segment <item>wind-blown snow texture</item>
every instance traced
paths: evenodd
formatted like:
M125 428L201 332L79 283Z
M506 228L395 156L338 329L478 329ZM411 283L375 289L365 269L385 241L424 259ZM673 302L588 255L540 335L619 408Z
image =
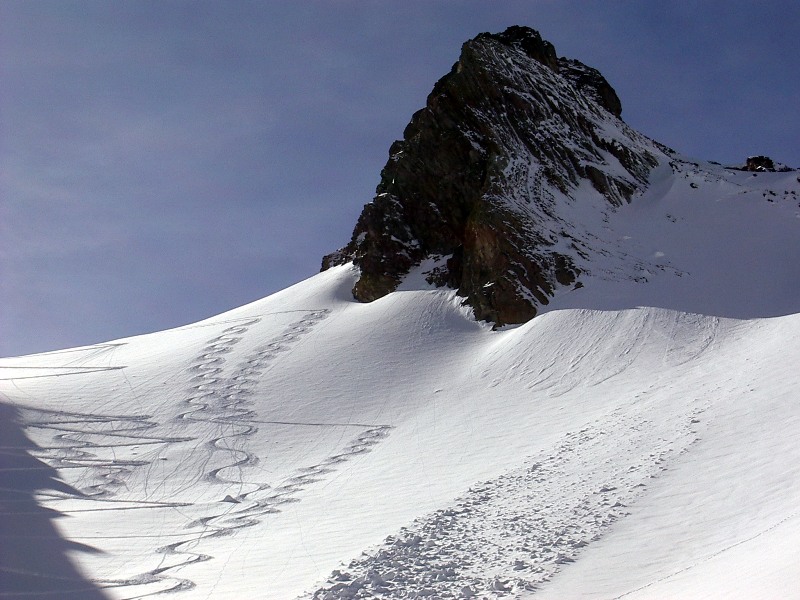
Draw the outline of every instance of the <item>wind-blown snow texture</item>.
M580 287L558 289L543 314L523 325L498 329L477 321L453 290L431 288L424 275L438 264L433 256L411 271L396 291L366 305L353 300L351 290L360 273L351 265L339 265L266 299L189 326L87 347L0 360L0 408L3 428L0 455L0 596L6 598L141 598L172 592L176 598L710 598L800 598L800 407L798 403L800 348L800 184L797 171L749 173L662 152L646 183L628 204L610 205L584 180L567 196L552 195L559 222L588 249Z

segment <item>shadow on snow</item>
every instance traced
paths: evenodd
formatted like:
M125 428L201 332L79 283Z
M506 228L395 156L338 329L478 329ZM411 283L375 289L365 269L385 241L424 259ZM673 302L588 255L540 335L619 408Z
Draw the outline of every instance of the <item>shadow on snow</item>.
M37 447L25 434L20 424L17 409L0 400L0 595L4 599L17 598L29 600L40 598L101 600L108 598L96 585L81 574L67 556L68 551L94 552L91 547L66 540L58 532L52 521L64 515L38 504L35 498L37 492L52 492L70 495L80 495L78 491L58 479L55 470L31 454Z

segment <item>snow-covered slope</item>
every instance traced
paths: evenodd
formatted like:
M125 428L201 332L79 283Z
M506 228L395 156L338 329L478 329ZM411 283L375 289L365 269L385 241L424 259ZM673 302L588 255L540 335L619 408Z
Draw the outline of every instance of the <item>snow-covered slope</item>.
M392 150L374 201L365 208L348 246L325 259L326 271L268 298L192 325L105 344L0 360L0 598L141 598L170 593L179 598L692 598L800 598L800 404L800 178L797 171L751 172L688 159L632 130L619 119L622 105L598 71L562 57L532 29L513 27L501 34L482 34L464 45L458 64L439 83Z
M563 598L800 598L800 407L798 399L800 348L800 217L797 172L749 174L677 158L655 169L647 193L592 224L593 212L575 219L609 249L608 262L596 261L586 286L557 295L544 314L523 325L496 331L476 320L454 292L427 287L419 267L397 291L366 305L356 302L349 293L359 273L351 266L338 266L251 305L178 329L76 349L0 360L3 421L0 544L2 597L137 598L171 590L180 598L522 597ZM614 269L620 260L641 264L641 280L617 280Z

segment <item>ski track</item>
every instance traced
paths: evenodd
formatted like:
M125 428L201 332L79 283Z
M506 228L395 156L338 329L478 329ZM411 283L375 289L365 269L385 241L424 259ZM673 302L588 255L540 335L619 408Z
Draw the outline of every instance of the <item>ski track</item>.
M364 554L333 572L319 588L300 597L306 600L335 600L357 598L517 598L530 596L568 563L575 561L582 548L599 539L611 525L628 514L627 507L643 494L649 481L667 469L668 461L685 452L699 440L700 415L710 406L699 399L689 414L676 415L671 422L655 422L648 419L646 410L633 411L621 408L575 432L565 434L551 449L528 458L523 466L473 487L449 506L419 519ZM621 462L629 464L627 470L618 470Z
M129 589L138 598L195 588L195 582L174 574L188 565L213 560L213 556L197 549L204 540L234 534L237 530L257 525L268 515L280 512L281 505L300 501L300 493L354 457L368 452L388 434L392 426L357 423L297 423L259 420L257 412L253 409L254 391L260 377L282 353L288 352L300 339L329 314L327 309L301 311L305 316L287 325L281 334L256 349L230 370L225 358L261 318L245 319L229 326L207 342L187 368L191 376L184 409L173 421L197 424L207 430L210 425L215 433L202 439L192 436L160 436L153 431L163 426L149 415L106 415L22 408L27 427L55 431L52 445L40 447L37 457L63 472L68 470L74 473L66 478L89 500L120 505L113 510L208 507L207 514L194 517L186 526L187 531L180 540L156 549L161 558L157 567L131 578L95 581L104 588ZM225 508L220 512L220 503L205 505L183 502L155 502L137 498L115 499L118 491L124 488L134 469L152 467L152 461L118 459L113 449L151 444L167 444L194 443L194 452L205 452L201 477L223 488L220 499ZM275 486L247 471L260 459L247 449L248 438L258 431L257 423L323 427L351 427L363 430L344 447L317 463L300 468ZM102 456L102 449L112 450L112 458ZM47 499L56 502L70 497L65 495ZM188 477L185 485L189 488L194 480Z

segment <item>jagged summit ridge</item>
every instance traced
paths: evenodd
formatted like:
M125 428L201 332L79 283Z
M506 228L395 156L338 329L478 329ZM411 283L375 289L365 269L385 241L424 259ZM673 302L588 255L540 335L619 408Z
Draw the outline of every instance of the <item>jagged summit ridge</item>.
M435 84L425 107L413 115L400 140L393 143L373 201L365 206L348 245L323 259L323 268L351 261L361 270L353 291L355 299L368 302L394 291L410 269L429 259L437 263L428 274L429 282L454 288L473 309L476 317L499 325L528 321L559 287L576 285L582 271L579 264L587 253L567 216L579 190L591 189L605 211L624 204L646 186L649 172L664 157L661 148L620 121L621 104L611 85L596 70L577 61L558 57L554 47L531 28L514 26L499 34L483 33L465 43L452 70Z
M498 41L508 46L522 51L529 57L534 59L570 80L576 89L599 104L617 117L621 116L622 109L620 101L614 89L597 70L587 66L577 60L558 57L554 46L549 41L543 40L539 32L526 27L512 26L503 32L498 34L482 33L476 39L486 38Z

